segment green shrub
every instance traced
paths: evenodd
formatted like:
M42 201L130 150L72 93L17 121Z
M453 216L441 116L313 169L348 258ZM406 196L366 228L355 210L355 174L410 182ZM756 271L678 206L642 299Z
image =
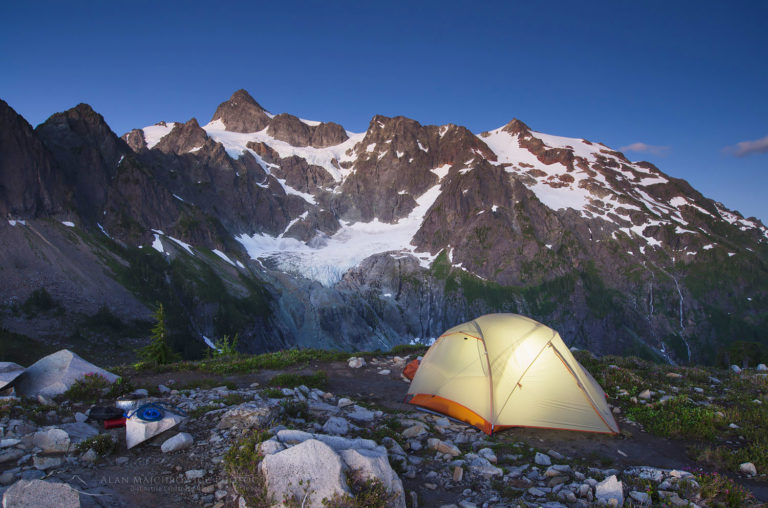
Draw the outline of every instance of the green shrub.
M209 350L214 358L225 357L237 357L239 354L237 350L237 346L239 341L239 334L236 333L233 337L226 335L214 342L214 348Z
M255 508L268 508L274 504L267 494L266 482L259 466L263 457L258 450L258 445L271 437L266 431L254 431L233 444L224 457L224 466L235 489L244 499L248 506Z
M269 381L269 385L272 386L292 388L302 385L312 388L326 389L327 385L327 373L321 370L311 375L301 375L293 373L287 373L276 375Z
M301 401L287 400L281 401L281 406L286 416L293 418L308 420L310 416L309 414L307 402Z
M689 401L687 397L681 396L668 401L664 404L632 407L627 412L628 418L640 423L649 431L654 434L669 437L708 440L715 438L718 434L717 425L719 419L715 410L708 407L699 406Z
M335 495L331 500L323 499L323 506L329 508L387 508L395 505L398 494L387 490L384 484L377 478L363 478L357 471L353 471L347 474L347 479L352 495Z
M756 500L749 491L729 478L715 473L703 473L696 476L696 480L700 486L700 495L705 506L725 506L731 508L735 508L752 505Z
M102 392L106 389L110 388L111 384L105 377L97 373L87 373L81 378L76 380L72 386L67 391L62 394L62 398L75 402L80 402L93 403L102 398Z
M277 388L267 388L262 391L262 396L266 397L267 398L281 398L285 397L285 396L281 390Z
M78 444L76 448L79 453L84 453L91 449L101 458L110 454L115 450L116 444L111 435L109 434L100 434L88 438Z

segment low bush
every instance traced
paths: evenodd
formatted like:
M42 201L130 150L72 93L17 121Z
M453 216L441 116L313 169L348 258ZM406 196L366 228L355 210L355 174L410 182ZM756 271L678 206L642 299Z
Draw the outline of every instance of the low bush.
M111 383L103 376L97 373L87 373L81 378L76 380L74 384L60 397L73 402L78 402L93 403L102 398L104 392L111 387Z
M258 450L258 445L271 437L266 431L255 431L234 443L224 456L224 466L235 489L243 498L249 507L258 508L268 508L274 504L273 500L269 498L265 479L259 467L263 456Z
M294 388L298 386L304 385L310 388L326 389L328 380L327 379L327 373L321 370L311 375L303 375L292 373L287 373L276 375L269 381L269 385L272 386L288 388Z
M680 396L661 404L631 407L626 413L629 418L643 425L645 429L655 434L667 437L710 440L718 435L718 423L720 419L713 408L695 405L685 397Z
M116 444L111 435L109 434L99 434L86 439L79 443L76 448L79 453L84 453L91 449L101 458L110 454L115 450Z

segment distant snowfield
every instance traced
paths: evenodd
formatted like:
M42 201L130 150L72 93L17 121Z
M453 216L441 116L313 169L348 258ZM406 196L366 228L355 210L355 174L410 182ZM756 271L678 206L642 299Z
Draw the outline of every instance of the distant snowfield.
M221 120L216 120L202 127L213 140L222 144L229 155L235 159L239 158L245 151L249 151L247 144L252 141L265 143L277 152L281 158L296 156L303 158L310 164L322 167L330 173L338 183L350 172L333 166L333 158L340 162L354 159L345 153L352 148L365 137L365 133L355 133L347 131L348 139L341 144L325 148L305 147L296 147L267 135L267 129L254 133L239 133L227 131L224 124Z
M667 202L661 202L646 192L646 186L668 182L667 178L655 171L621 159L610 153L610 149L602 144L536 132L530 133L549 147L567 149L590 166L601 157L615 160L619 167L609 170L619 182L625 181L633 184L629 192L615 188L602 172L586 171L578 166L572 171L560 163L544 164L532 153L520 145L519 137L506 132L501 127L478 137L497 155L497 164L506 164L506 172L526 177L526 184L542 203L553 210L572 209L586 217L594 217L617 224L617 230L644 241L650 248L662 246L660 242L643 234L648 226L669 224L678 230L688 232L681 211L682 207L692 207L708 215L713 214L681 196L675 196ZM308 244L282 235L272 237L264 234L236 236L252 259L266 261L284 272L299 274L329 287L340 281L343 274L371 255L386 252L413 253L425 267L435 260L433 256L415 252L411 242L422 223L426 213L440 194L439 185L430 189L417 199L417 206L408 217L395 224L388 224L377 221L345 224L334 236L316 236ZM305 159L309 164L323 167L339 184L355 170L342 168L338 163L357 160L355 146L362 142L366 133L347 132L349 139L339 145L322 148L293 146L267 134L267 129L252 133L228 132L220 119L202 127L210 138L222 144L229 155L236 159L248 151L269 175L275 166L265 161L255 152L247 147L249 142L264 143L277 152L281 158L296 156ZM149 149L154 146L177 125L170 122L165 125L156 125L144 128L144 135ZM616 218L617 208L623 208L626 218L626 209L649 212L649 216L645 223L628 227ZM745 230L760 227L755 222L741 218L718 206L719 217ZM284 180L277 179L287 193L297 195L312 205L316 204L315 196L291 188ZM442 181L447 175L451 166L447 164L430 170ZM359 147L359 151L374 152L376 143ZM153 247L162 252L163 246L156 234ZM192 254L190 246L168 237ZM471 172L470 160L459 173ZM528 173L531 168L545 173L537 176ZM620 197L632 198L635 203L620 202ZM306 125L316 125L320 122L301 119ZM231 259L215 251L224 261L233 264ZM594 195L589 189L602 188ZM768 238L768 229L762 228L763 234ZM490 210L496 211L499 207L494 203ZM419 143L419 149L428 150Z
M341 280L342 275L371 255L390 251L407 252L414 254L423 266L429 266L435 257L424 253L415 253L411 241L421 225L425 214L440 194L440 186L434 186L417 199L417 207L405 218L394 224L381 223L377 219L367 223L359 222L344 226L337 233L330 237L313 239L309 245L292 238L273 237L266 235L241 235L236 238L245 248L252 259L269 259L276 263L278 268L286 272L299 274L329 287Z

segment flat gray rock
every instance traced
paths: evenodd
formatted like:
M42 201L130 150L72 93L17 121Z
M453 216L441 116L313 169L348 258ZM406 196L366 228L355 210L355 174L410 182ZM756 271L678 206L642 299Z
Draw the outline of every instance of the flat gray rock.
M77 508L81 507L79 494L67 484L37 480L19 480L6 490L3 496L3 508Z
M217 427L220 429L237 426L241 428L267 428L277 415L278 411L277 407L258 401L249 401L241 404L230 409L223 414Z
M114 382L119 377L88 362L69 350L63 349L39 360L14 379L7 387L14 386L16 393L22 396L35 398L41 396L48 398L57 396L68 390L77 380L82 378L87 374L93 373L101 375L110 382Z

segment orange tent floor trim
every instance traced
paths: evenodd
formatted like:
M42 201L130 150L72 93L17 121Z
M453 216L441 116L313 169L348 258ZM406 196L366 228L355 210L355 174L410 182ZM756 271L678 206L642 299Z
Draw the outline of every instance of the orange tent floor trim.
M561 430L590 433L614 435L618 433L611 431L601 431L539 426L507 425L498 425L494 426L478 414L462 405L450 400L436 395L426 394L414 394L408 403L443 414L455 419L466 423L475 427L489 435L496 432L512 428L531 428L547 430Z

